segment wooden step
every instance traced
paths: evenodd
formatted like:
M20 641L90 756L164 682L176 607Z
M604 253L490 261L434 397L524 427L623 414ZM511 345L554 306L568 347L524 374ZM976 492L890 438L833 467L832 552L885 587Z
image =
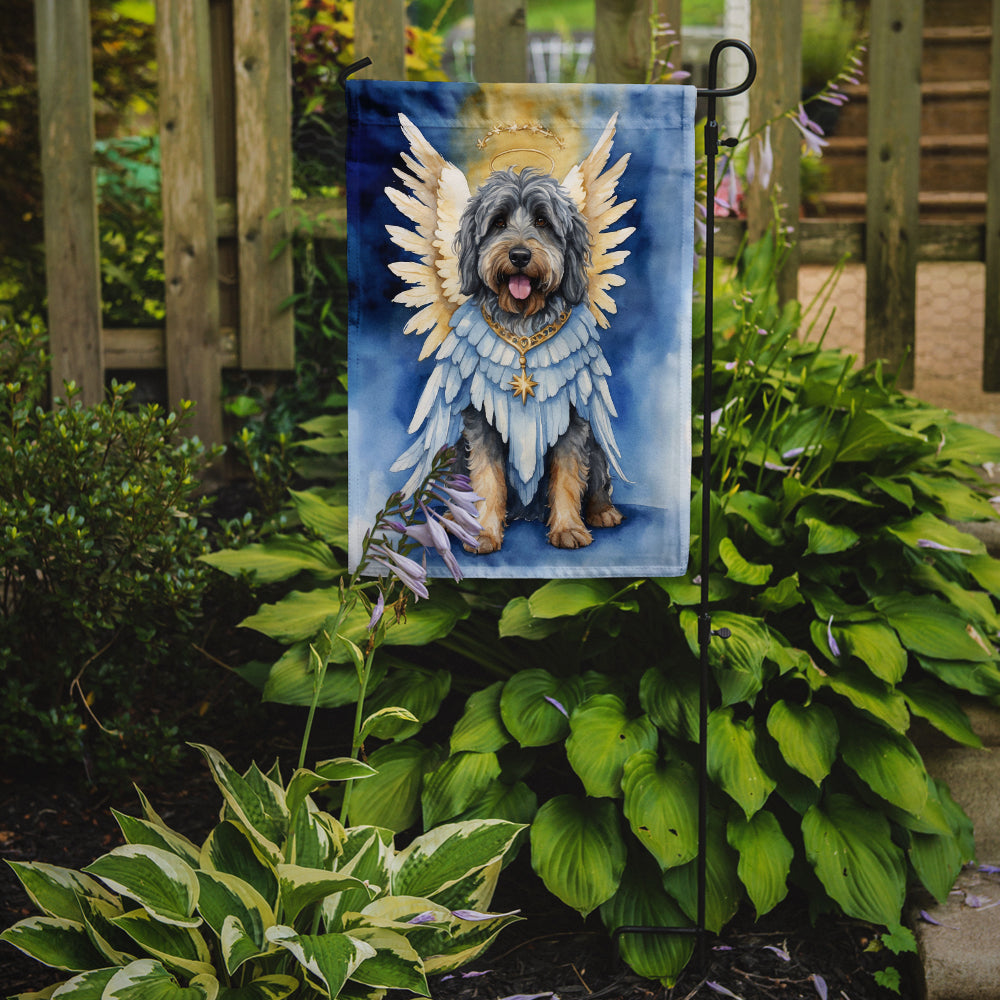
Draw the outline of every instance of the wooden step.
M967 27L953 26L942 26L926 28L923 34L923 52L921 64L921 78L926 83L967 80L988 80L990 75L990 49L992 34L990 25L976 25Z
M922 220L943 220L981 223L985 218L986 192L919 192L919 213ZM825 217L860 220L865 220L867 199L863 191L849 192L829 192L815 198Z
M958 21L964 25L989 25L991 21L991 0L924 0L924 28L953 25Z

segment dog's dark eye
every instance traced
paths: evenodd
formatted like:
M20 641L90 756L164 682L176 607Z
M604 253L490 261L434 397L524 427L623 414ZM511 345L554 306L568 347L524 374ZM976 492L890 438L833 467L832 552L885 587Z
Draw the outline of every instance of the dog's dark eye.
M549 226L549 221L544 215L540 215L535 218L534 223L535 228L545 228Z
M492 222L492 226L497 229L502 230L507 227L507 222L506 217L499 215L494 218Z

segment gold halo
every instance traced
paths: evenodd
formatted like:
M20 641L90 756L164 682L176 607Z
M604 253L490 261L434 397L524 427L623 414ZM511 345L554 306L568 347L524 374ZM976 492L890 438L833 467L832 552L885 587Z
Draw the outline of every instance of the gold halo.
M495 163L500 159L513 153L528 152L536 154L548 161L549 165L548 173L554 173L555 167L555 161L550 155L534 147L512 147L499 151L490 161L489 169L491 173L496 171ZM522 170L526 168L529 164L520 164ZM511 165L517 167L520 165L515 163Z

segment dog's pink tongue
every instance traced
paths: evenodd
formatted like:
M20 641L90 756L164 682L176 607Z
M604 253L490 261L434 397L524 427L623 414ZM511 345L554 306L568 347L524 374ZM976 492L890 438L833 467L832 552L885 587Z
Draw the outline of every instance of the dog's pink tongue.
M514 299L521 300L525 299L530 295L531 289L530 279L526 276L522 274L515 274L509 280L509 290Z

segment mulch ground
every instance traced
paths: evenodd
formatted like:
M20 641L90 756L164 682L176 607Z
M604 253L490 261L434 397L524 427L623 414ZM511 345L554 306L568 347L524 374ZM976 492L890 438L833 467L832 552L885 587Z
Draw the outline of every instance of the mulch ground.
M585 922L546 893L523 855L502 874L494 908L503 911L520 907L525 920L505 930L487 953L469 967L448 978L431 977L434 1000L497 1000L508 997L558 997L564 1000L685 1000L731 996L754 1000L828 997L832 1000L886 1000L894 995L875 984L873 973L893 964L903 972L902 997L919 995L906 967L886 952L867 950L873 939L872 929L854 921L825 918L812 927L802 901L788 901L756 925L750 914L740 914L720 937L705 940L705 969L689 968L672 990L636 976L618 960L595 915ZM100 794L67 776L7 775L0 779L0 859L36 860L78 869L123 841L109 809L140 814L134 793ZM215 822L220 800L200 756L192 752L192 766L148 793L154 806L168 824L198 841ZM35 990L60 980L60 974L46 969L8 945L0 943L0 996ZM8 866L0 865L0 927L8 926L34 912ZM236 764L243 757L238 746L219 742Z

